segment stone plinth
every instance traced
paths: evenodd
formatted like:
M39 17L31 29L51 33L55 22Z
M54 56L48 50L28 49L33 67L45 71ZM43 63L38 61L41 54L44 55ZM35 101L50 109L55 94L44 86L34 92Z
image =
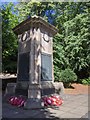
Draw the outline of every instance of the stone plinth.
M42 108L41 103L41 85L37 84L30 84L28 90L28 98L24 106L24 108L29 109L33 109Z
M16 85L15 94L18 95L28 96L28 86L29 88L28 82L24 81L25 82L18 81Z
M55 93L60 95L64 94L64 86L62 82L53 82L53 85L55 89Z
M42 96L47 95L54 94L55 93L59 95L65 94L64 93L64 87L62 82L52 82L46 81L48 82L44 81L42 82L41 83L41 89L42 93L41 91L42 95Z
M37 84L30 84L28 90L28 98L34 98L37 99L35 98L40 99L41 97L41 85Z
M41 99L35 98L37 99L33 98L28 98L24 105L24 108L27 109L40 109L44 107L44 105L42 105L42 103Z
M53 82L48 81L44 81L42 82L41 83L41 92L42 96L47 95L54 94L55 92L55 88L53 84Z
M16 83L8 83L6 89L5 94L11 95L15 95Z

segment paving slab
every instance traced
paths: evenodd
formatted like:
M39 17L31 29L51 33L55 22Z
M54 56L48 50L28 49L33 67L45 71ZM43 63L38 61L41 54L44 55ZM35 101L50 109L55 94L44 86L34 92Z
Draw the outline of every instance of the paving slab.
M72 109L75 109L71 107L61 106L60 109L60 111L69 112L67 111L72 111Z
M83 116L72 113L68 112L63 114L59 117L64 118L81 118Z
M84 115L87 113L88 113L88 107L84 107L80 106L80 107L75 109L69 112L71 112L71 113L83 116Z
M11 105L7 103L3 102L3 107L2 105L3 111L2 110L3 117L12 118L59 118L57 119L62 118L88 118L88 95L83 95L85 94L81 95L82 94L78 95L67 95L69 94L63 96L64 103L57 109L48 108L42 109L26 110L22 108L24 107L19 108ZM81 99L81 103L80 101Z

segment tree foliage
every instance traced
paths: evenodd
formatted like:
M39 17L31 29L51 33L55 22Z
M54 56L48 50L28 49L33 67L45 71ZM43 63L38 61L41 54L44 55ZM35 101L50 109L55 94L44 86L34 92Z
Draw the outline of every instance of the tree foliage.
M54 37L53 41L54 41L53 47L54 61L54 68L55 80L57 80L60 78L60 74L61 70L64 70L68 68L72 69L73 71L77 73L78 77L80 77L79 73L80 74L83 75L83 72L85 76L82 77L88 77L90 73L90 42L89 37L90 39L89 32L89 16L90 8L88 3L78 2L34 2L30 1L32 2L21 2L14 7L15 12L17 12L17 14L13 14L12 11L12 4L7 5L3 10L2 8L3 22L3 48L5 48L3 51L4 66L4 70L7 70L7 67L5 66L9 65L9 69L10 68L10 64L8 64L13 59L17 60L16 59L16 53L17 45L15 36L11 30L15 25L29 17L30 17L36 14L42 17L47 21L54 25L59 30L58 34Z
M61 71L60 76L60 81L64 82L65 83L71 83L75 81L77 81L77 76L72 70L67 68L67 69Z
M14 12L13 7L14 5L11 3L3 5L2 6L2 55L3 67L2 65L3 72L16 72L17 56L17 39L12 30L12 29L18 22L18 20L15 14L14 15L15 10Z
M61 30L58 35L54 38L54 63L57 67L59 72L62 70L60 69L66 69L68 67L77 73L78 77L80 77L79 74L79 73L83 71L83 73L80 74L82 74L84 73L85 76L81 75L81 76L86 77L88 77L90 73L90 44L89 37L90 39L89 31L89 27L88 29L89 23L89 9L86 3L78 3L74 4L70 3L71 4L65 4L67 5L63 7L64 11L62 15L58 16L58 19L56 21L58 26L57 26L59 30ZM74 11L72 10L74 7L76 11ZM55 74L57 74L57 70L55 70ZM58 75L57 78L59 77ZM76 13L73 13L74 12ZM63 15L64 14L66 15Z

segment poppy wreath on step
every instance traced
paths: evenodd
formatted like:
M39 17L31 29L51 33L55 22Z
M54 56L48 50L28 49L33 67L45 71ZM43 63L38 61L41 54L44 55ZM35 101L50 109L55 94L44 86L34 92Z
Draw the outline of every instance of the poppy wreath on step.
M22 96L16 97L17 96L12 96L11 98L10 96L9 102L10 104L16 106L20 107L24 105L25 101L26 101L25 98L21 97Z
M44 103L44 106L58 106L59 107L63 102L63 101L59 96L55 96L54 95L50 96L49 97L47 96L43 97L42 99Z

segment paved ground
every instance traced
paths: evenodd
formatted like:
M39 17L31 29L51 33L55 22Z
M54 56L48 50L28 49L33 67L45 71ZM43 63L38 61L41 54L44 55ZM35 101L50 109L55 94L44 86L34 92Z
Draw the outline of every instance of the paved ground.
M89 111L88 108L88 96L90 95L86 94L82 94L74 95L67 94L62 96L64 100L64 103L57 109L47 108L49 109L43 109L31 110L27 110L23 109L23 106L22 108L18 108L10 105L5 102L3 102L2 109L3 107L2 114L5 119L6 118L58 118L56 119L65 118L89 118L90 120L90 114L88 114L88 111Z
M88 95L66 95L64 99L64 102L62 106L61 105L58 111L56 110L51 110L50 108L50 111L52 114L53 115L57 116L55 117L64 118L79 118L83 117L84 118L88 118L88 113L87 115L88 111Z

